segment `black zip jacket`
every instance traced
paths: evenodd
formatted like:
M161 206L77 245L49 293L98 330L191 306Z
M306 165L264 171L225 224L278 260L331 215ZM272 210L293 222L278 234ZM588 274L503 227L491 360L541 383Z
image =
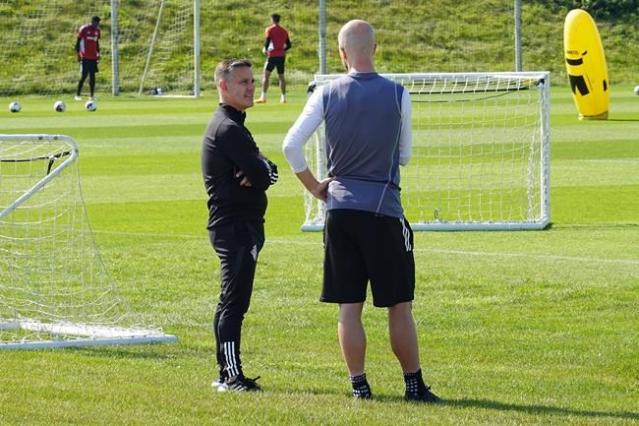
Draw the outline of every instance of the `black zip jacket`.
M246 114L228 105L220 104L210 121L203 140L202 155L202 169L205 187L209 197L208 202L209 216L208 225L209 229L229 222L234 219L263 222L267 204L266 190L270 186L269 169L250 132L244 125ZM239 172L251 182L251 187L240 186L241 177L236 177Z

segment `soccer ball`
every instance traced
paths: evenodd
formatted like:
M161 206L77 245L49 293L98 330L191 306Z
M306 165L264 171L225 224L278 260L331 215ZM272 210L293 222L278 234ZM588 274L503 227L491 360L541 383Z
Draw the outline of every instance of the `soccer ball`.
M9 111L13 113L16 113L21 111L21 106L19 102L15 101L13 102L11 102L9 106Z
M89 100L85 105L86 110L92 112L97 110L97 105L95 101Z
M634 89L634 94L638 96L639 96L639 85L637 86L635 86Z
M56 101L54 104L54 110L57 112L65 112L66 108L66 106L64 102L62 101Z

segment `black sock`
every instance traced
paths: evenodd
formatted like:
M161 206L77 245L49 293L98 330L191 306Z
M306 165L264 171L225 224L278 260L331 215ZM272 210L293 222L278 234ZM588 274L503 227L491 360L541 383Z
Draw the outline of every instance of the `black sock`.
M357 398L368 399L372 397L372 393L369 385L366 378L366 374L364 373L357 376L351 376L350 378L353 389L353 396Z
M417 394L422 392L426 387L423 381L421 368L419 370L413 373L404 373L404 379L406 387L406 392L412 394Z

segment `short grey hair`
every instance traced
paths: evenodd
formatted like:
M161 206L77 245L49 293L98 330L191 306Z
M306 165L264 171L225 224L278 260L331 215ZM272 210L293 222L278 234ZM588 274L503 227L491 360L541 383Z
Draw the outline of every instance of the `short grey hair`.
M246 67L251 68L252 64L248 59L244 59L230 58L222 61L216 66L214 74L214 79L217 84L221 80L227 80L229 77L233 69L242 67Z

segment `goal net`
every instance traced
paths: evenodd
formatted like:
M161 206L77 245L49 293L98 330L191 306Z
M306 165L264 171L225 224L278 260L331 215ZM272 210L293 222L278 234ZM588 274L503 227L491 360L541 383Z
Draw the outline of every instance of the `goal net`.
M194 11L196 7L193 0L161 0L151 9L155 14L154 19L145 18L155 24L146 47L144 67L140 74L138 95L145 93L157 96L161 96L166 94L176 96L199 96L199 85L198 78L199 58L196 64L194 49L195 39L199 44L199 33L194 37Z
M157 328L144 325L141 317L134 315L106 271L89 225L81 191L77 162L78 150L74 140L65 136L35 135L0 135L0 349L30 349L55 347L172 342L176 340L175 336L165 334Z
M507 73L473 73L383 74L388 78L404 86L410 92L412 104L412 158L407 166L401 168L401 197L406 216L415 230L510 230L543 229L550 223L549 152L549 74L545 72L511 72ZM324 130L322 125L305 148L310 169L320 178L327 176ZM301 229L309 231L323 229L325 210L324 204L305 192L305 221ZM317 75L314 82L317 87L327 84L340 75Z
M193 94L196 75L194 21L194 0L139 0L132 2L117 0L88 0L80 2L73 0L31 0L26 3L13 0L0 0L0 63L0 96L14 96L24 94L56 95L75 92L80 75L80 67L74 47L78 28L89 23L94 15L101 17L100 60L96 77L96 89L99 93L116 92L136 93L141 89L144 94L153 93L157 87L167 94ZM88 88L88 81L83 89L86 95Z

